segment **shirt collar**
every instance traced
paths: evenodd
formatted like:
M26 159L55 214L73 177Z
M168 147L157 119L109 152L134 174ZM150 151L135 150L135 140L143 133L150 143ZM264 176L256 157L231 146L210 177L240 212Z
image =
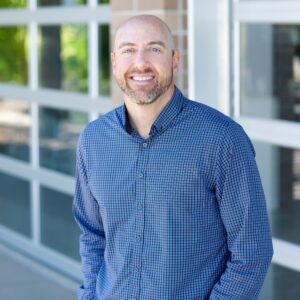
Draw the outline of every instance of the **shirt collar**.
M174 92L171 99L170 100L161 112L152 125L153 128L158 132L159 132L165 129L170 123L178 114L181 111L183 104L184 97L178 88L175 85ZM132 130L131 124L130 124L128 116L128 112L125 103L124 103L121 108L121 118L123 127L127 132L127 133L131 134Z

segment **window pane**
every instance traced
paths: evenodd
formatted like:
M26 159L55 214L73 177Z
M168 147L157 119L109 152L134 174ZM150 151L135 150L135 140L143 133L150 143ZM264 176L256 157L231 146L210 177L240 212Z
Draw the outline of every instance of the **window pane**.
M72 212L72 196L62 193L53 190L42 186L40 191L41 195L41 243L50 247L74 259L79 260L79 240L80 230L73 217Z
M86 0L38 0L37 2L39 7L40 6L52 6L69 5L79 5L86 4Z
M26 7L27 5L27 0L1 0L0 3L0 8L15 8L13 7L19 8Z
M255 141L256 157L262 180L269 210L270 221L272 229L272 233L274 237L286 240L293 243L300 244L300 149L294 149L276 146L269 144Z
M40 111L40 165L44 167L72 175L75 175L75 166L76 156L75 151L78 137L83 127L88 121L88 117L85 113L47 108L41 108Z
M109 95L110 93L110 57L109 36L109 26L107 25L102 25L100 26L99 27L99 78L99 91L100 95Z
M40 35L39 50L39 85L43 87L78 92L87 92L87 32L86 25L63 25L61 26L41 26L39 31Z
M29 139L29 135L31 120L29 109L29 104L25 102L18 101L7 99L0 99L0 153L19 159L26 161L29 161L29 147L30 143Z
M256 1L257 3L258 0L238 0L241 2L247 2ZM260 1L276 1L274 2L279 1L283 2L287 0L259 0ZM300 1L300 0L292 0L295 1Z
M300 25L292 25L248 24L241 26L241 80L240 85L241 109L241 113L245 115L286 120L300 122Z
M30 230L31 226L30 221L30 187L29 182L22 179L17 178L4 173L0 172L0 208L0 224L5 226L26 236L29 237L32 235Z
M28 73L27 47L27 29L24 25L19 27L4 27L0 28L0 82L14 83L23 84L27 84L28 76L27 71Z
M268 272L258 300L277 300L288 299L293 300L300 299L300 284L299 286L300 278L300 273L274 264L272 264Z

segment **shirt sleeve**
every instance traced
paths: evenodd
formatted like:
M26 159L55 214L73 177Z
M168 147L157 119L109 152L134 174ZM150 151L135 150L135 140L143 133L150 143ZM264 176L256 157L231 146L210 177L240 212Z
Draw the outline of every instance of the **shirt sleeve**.
M227 126L217 157L216 164L216 197L219 204L221 217L227 234L227 243L229 252L229 256L226 268L219 280L214 286L210 295L210 300L243 300L257 299L273 255L272 239L268 219L265 199L260 177L255 159L255 151L251 142L241 126L236 123Z
M78 290L78 299L83 300L94 300L95 298L97 277L103 260L105 245L105 236L102 222L97 201L94 198L88 185L85 160L85 153L82 141L82 135L78 141L77 150L75 184L75 191L72 209L75 220L81 229L80 242L80 254L82 262L83 283Z

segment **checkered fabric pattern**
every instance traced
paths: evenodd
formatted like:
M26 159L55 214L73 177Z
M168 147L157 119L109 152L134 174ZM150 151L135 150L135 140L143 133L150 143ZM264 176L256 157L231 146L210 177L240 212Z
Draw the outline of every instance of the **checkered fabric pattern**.
M80 137L77 150L76 187L73 205L73 214L82 232L80 239L80 252L82 260L83 283L78 290L78 300L192 300L209 299L248 300L257 298L273 254L272 243L263 189L255 160L255 151L251 142L241 126L220 112L203 104L186 99L176 86L173 97L154 122L148 138L144 140L130 125L125 104L120 106L87 125Z

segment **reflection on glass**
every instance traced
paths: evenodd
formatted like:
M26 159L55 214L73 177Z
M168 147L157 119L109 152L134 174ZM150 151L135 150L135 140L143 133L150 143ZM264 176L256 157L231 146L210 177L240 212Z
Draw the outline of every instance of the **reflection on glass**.
M0 3L0 8L21 8L26 7L27 3L27 0L1 0Z
M52 6L69 5L79 5L86 4L86 0L38 0L37 2L39 7L40 6Z
M99 27L99 78L99 91L100 95L109 95L110 93L110 57L109 36L109 26L107 25L102 25L100 26Z
M77 260L80 260L79 251L79 240L80 230L73 217L72 212L72 196L44 187L41 187L40 191L41 197L41 243L66 255Z
M0 172L0 208L0 224L5 226L19 233L28 237L32 236L31 235L30 212L30 187L29 182L4 173Z
M40 165L47 168L65 173L71 175L75 175L75 166L76 156L75 151L78 137L84 126L88 121L88 117L85 113L47 108L40 108L39 120L40 124Z
M299 286L300 278L300 273L295 271L278 265L272 264L268 271L265 281L258 299L261 300L280 300L284 299L295 300L300 299L300 284Z
M300 149L292 149L259 142L254 142L256 153L256 158L260 172L268 206L271 226L273 236L294 243L300 244Z
M78 92L87 92L87 30L86 25L66 25L58 26L40 26L39 45L39 85L43 87Z
M28 69L27 50L26 42L27 36L27 28L24 26L13 27L9 26L10 27L1 27L0 30L0 82L14 83L21 84L26 84L28 77L27 73Z
M241 26L241 63L240 67L241 75L240 84L241 114L259 117L280 119L299 122L300 120L300 25L245 24Z
M30 143L29 138L29 134L31 122L31 119L29 111L29 104L25 102L18 101L7 99L0 99L0 153L8 156L26 161L29 161L29 147Z

